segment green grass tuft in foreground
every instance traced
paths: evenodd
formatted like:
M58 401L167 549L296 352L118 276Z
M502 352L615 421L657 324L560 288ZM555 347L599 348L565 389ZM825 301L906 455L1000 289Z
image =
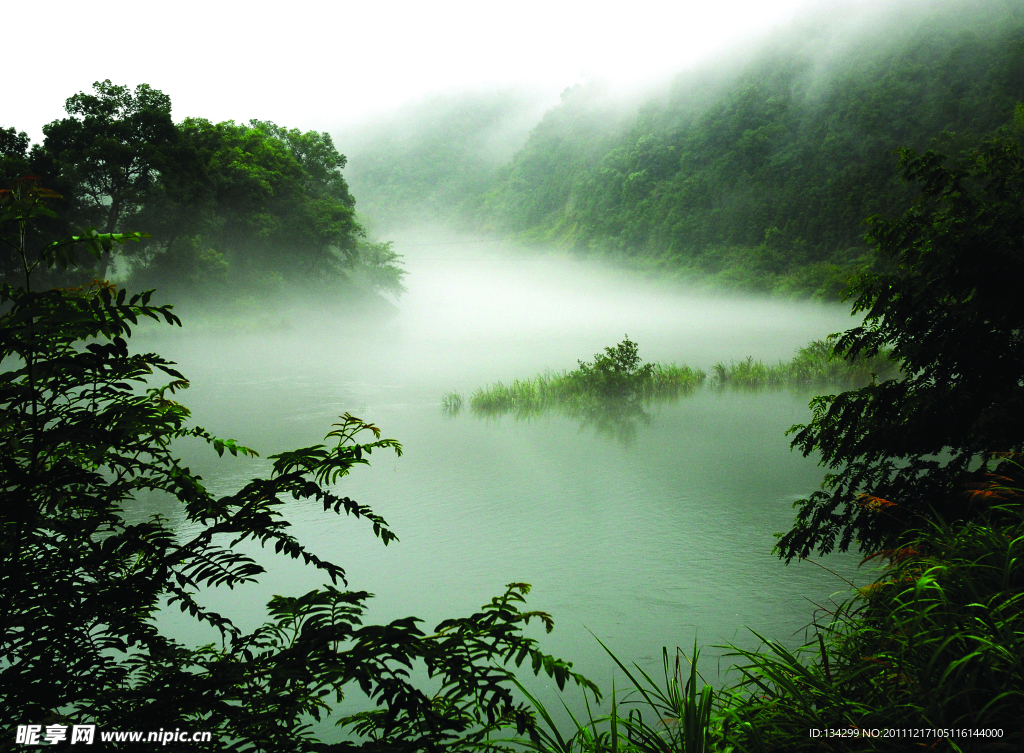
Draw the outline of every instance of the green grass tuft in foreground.
M875 582L841 605L802 651L791 652L776 641L765 641L760 651L735 651L743 676L726 711L736 723L738 747L771 751L817 751L838 741L809 738L808 729L848 729L842 750L857 751L947 750L952 751L1020 750L1024 740L1024 532L1024 502L1019 485L1021 467L1011 462L1016 481L997 475L971 493L971 504L989 506L986 512L970 523L928 522L899 548L878 553L889 562ZM866 737L864 730L926 729L924 736ZM899 508L890 501L867 497L864 505L879 515Z
M876 554L888 562L870 586L853 592L846 601L821 611L819 621L809 627L807 645L797 650L755 633L762 645L754 651L730 647L740 677L734 684L716 691L697 673L697 647L682 665L678 648L674 667L663 651L664 678L653 679L639 666L628 667L608 651L629 683L612 691L609 714L571 719L571 725L560 726L537 699L526 693L542 724L535 739L514 741L528 749L548 753L700 753L818 753L822 751L875 752L932 751L974 753L1021 750L1024 745L1024 526L1024 469L1011 459L969 493L970 502L987 510L969 523L931 522L906 534L901 546ZM890 501L865 496L862 502L867 514L891 514L899 507Z

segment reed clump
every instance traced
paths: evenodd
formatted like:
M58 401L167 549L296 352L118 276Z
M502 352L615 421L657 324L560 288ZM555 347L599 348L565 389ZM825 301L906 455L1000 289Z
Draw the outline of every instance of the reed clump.
M836 348L834 342L826 340L816 340L799 350L790 362L781 361L773 365L749 357L743 361L726 363L718 362L712 368L712 383L717 386L756 389L770 387L817 387L834 386L849 387L867 384L874 379L881 381L899 377L901 373L898 364L892 359L889 351L883 351L871 357L859 356L850 358Z
M887 350L870 357L845 357L830 340L817 340L798 350L793 359L772 365L752 358L730 363L718 362L711 368L711 378L702 370L683 365L655 363L643 364L639 359L636 343L627 339L597 355L592 362L579 361L579 369L557 373L549 371L530 379L498 382L476 390L469 396L469 409L477 415L490 416L511 413L521 417L536 415L553 408L572 414L580 414L618 403L637 401L647 404L690 394L706 383L719 387L754 389L790 387L850 387L900 377L901 371ZM445 413L457 414L462 406L462 395L450 391L441 400Z
M707 375L702 371L674 364L643 364L638 357L636 344L626 338L623 342L596 355L593 362L579 362L579 369L559 373L548 372L527 380L515 380L509 383L499 382L477 390L470 397L470 410L481 415L512 413L522 416L536 414L555 407L576 413L595 406L634 401L650 402L662 399L671 399L690 392L703 384Z
M454 390L446 392L442 397L441 402L442 411L447 415L456 416L462 411L464 401L462 394Z

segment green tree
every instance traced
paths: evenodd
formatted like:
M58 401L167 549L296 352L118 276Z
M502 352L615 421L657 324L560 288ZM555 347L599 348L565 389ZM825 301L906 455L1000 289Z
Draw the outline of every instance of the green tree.
M146 84L139 84L133 92L127 86L114 85L109 79L93 85L94 93L79 92L66 100L65 109L70 117L44 125L44 149L54 157L65 179L74 183L76 195L84 201L87 214L82 219L103 229L104 233L113 233L144 204L146 195L157 178L168 147L176 141L177 133L171 115L171 102L168 96ZM105 278L110 256L108 252L100 259L99 278Z
M364 242L359 244L357 258L352 268L352 274L367 287L373 290L399 295L406 290L402 282L405 272L401 267L401 255L393 250L393 242Z
M70 224L52 216L31 226L42 245L69 235L71 227L92 226L109 235L130 222L144 223L152 233L120 271L135 283L182 295L212 284L222 287L228 282L236 291L278 293L284 283L299 282L333 289L350 281L365 288L397 294L402 292L400 258L385 244L370 242L355 216L355 200L342 173L346 160L327 133L288 129L267 121L213 123L201 118L189 118L178 124L172 122L170 97L144 83L133 89L106 81L94 83L92 93L80 92L65 101L69 117L44 125L45 142L29 149L28 137L12 128L0 130L0 186L28 174L40 176L67 198L62 209ZM9 252L0 261L0 274L7 277L18 264ZM107 276L110 256L105 252L99 261L97 276ZM53 283L66 284L72 280L50 272Z
M180 325L170 307L150 304L150 293L128 296L105 282L74 289L33 290L32 272L48 265L73 263L76 245L98 258L112 246L140 236L91 232L46 246L35 257L18 245L26 284L0 287L0 517L0 713L13 723L96 724L102 729L141 730L188 728L213 731L220 749L249 751L380 750L436 751L487 746L487 734L509 725L524 733L534 726L530 713L511 696L512 668L528 661L532 670L597 690L568 664L542 652L521 630L532 618L552 627L548 614L519 610L529 586L515 583L472 616L444 621L427 635L412 616L383 625L362 624L369 593L345 590L345 569L316 555L290 534L284 505L310 504L366 521L385 545L396 538L381 516L336 491L337 484L374 451L402 449L373 426L346 414L320 444L274 455L271 475L251 481L236 493L217 498L174 456L173 441L186 436L203 440L219 453L254 455L254 451L189 424L190 412L172 398L189 384L165 358L129 350L130 331L143 317ZM202 602L199 590L251 584L264 569L236 546L249 541L317 569L329 583L303 595L271 599L268 622L248 634ZM308 722L328 712L354 684L380 707L345 719L363 741L326 746L312 739ZM12 190L0 192L0 222L22 228L48 213L44 202L54 195L25 179ZM176 607L220 632L219 644L188 647L164 634L155 616L165 607ZM184 536L159 515L133 523L126 511L148 494L180 503L191 532ZM413 667L423 667L437 689L427 694L410 679ZM160 387L149 383L157 372L171 380ZM372 442L357 441L362 432L373 433Z
M355 219L354 202L341 171L346 162L328 134L287 129L265 121L212 123L200 118L188 118L178 126L180 138L140 219L154 230L149 250L151 270L138 277L163 284L200 281L213 265L223 264L231 281L248 287L270 277L286 280L337 282L359 264L364 232Z
M18 132L14 127L0 128L0 184L5 186L13 184L16 180L30 173L28 158L29 137L23 132ZM0 279L9 279L20 271L19 266L21 262L12 244L4 244L0 249ZM13 231L14 227L8 230Z
M793 427L793 445L807 455L817 451L830 470L821 490L799 503L796 526L779 541L779 553L787 559L849 547L855 539L866 552L883 545L906 526L937 514L950 521L970 518L977 512L962 492L966 476L985 468L988 451L1021 451L1024 439L1024 309L1020 304L1024 264L1024 163L1018 141L1008 135L992 141L965 161L951 162L935 152L900 151L904 176L919 186L920 197L900 219L869 218L869 238L891 266L888 272L862 275L852 287L854 313L865 312L864 323L842 334L836 348L850 356L873 355L888 346L907 377L873 384L856 391L814 399L812 423ZM1017 109L1018 129L1024 124L1024 104Z
M38 145L32 145L29 136L12 128L0 128L0 186L9 186L25 176L40 176L43 183L55 191L49 199L50 204L60 209L60 214L54 212L38 217L30 226L16 229L20 233L23 229L27 234L26 239L36 246L41 247L69 236L72 232L72 224L66 219L67 215L81 216L82 203L74 197L75 188L72 182L62 178L53 156ZM22 262L12 245L0 244L0 280L16 281L20 279L23 272ZM81 274L76 275L60 269L37 269L37 282L45 280L52 285L72 285ZM13 225L0 229L0 233L9 236L16 231ZM55 192L71 196L70 200Z
M14 127L0 128L0 185L10 185L17 179L29 172L28 153L30 138L23 132L19 132Z
M627 335L622 342L613 347L606 347L604 353L595 354L593 362L578 361L580 377L590 394L610 398L628 399L637 397L638 391L652 375L654 371L654 364L643 364L639 356L637 344L629 339Z

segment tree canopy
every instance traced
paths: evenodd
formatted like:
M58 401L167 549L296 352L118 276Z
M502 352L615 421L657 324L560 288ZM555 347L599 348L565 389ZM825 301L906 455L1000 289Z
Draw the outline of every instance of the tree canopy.
M107 80L94 83L94 93L79 92L66 100L65 109L70 117L44 125L45 148L59 164L65 180L73 186L73 192L82 201L84 213L107 233L113 232L140 209L157 177L168 146L174 142L177 135L171 116L171 98L145 84L139 84L133 93L128 87L115 85ZM105 278L109 256L103 256L98 276Z
M355 263L363 231L355 219L354 200L340 172L345 163L328 134L288 130L269 122L253 121L246 125L229 122L217 124L191 117L179 125L179 155L170 166L141 220L151 219L155 229L152 253L153 276L165 279L185 271L199 276L220 265L233 274L247 279L271 272L286 278L329 278Z
M794 427L793 445L807 455L817 451L830 470L822 489L800 503L796 526L779 541L779 550L786 559L848 547L856 540L863 551L878 548L907 526L937 515L954 522L977 514L965 495L964 484L990 462L986 454L1024 450L1024 310L1020 305L1021 280L1024 276L1024 164L1019 141L1024 132L1024 104L1017 108L1016 137L1004 133L964 160L950 160L932 151L919 154L906 148L900 152L904 176L919 188L919 197L901 218L871 217L868 236L890 267L887 271L862 275L852 287L855 313L864 312L864 323L842 334L836 348L849 355L873 355L888 346L906 375L838 395L817 397L812 403L814 417L810 424Z
M158 285L163 293L178 297L195 294L211 284L231 290L276 292L287 282L311 282L335 288L348 283L395 294L402 293L400 259L388 246L370 240L355 216L355 201L341 172L347 163L329 134L282 127L267 121L213 123L201 117L172 121L170 96L143 83L132 89L105 81L94 84L92 93L80 92L66 100L67 117L44 126L45 142L30 149L27 137L11 128L0 130L0 175L8 183L27 174L37 175L61 194L62 226L34 225L33 232L47 231L46 243L68 234L70 227L93 227L108 234L134 223L144 223L151 234L131 260L120 259L116 276L142 286ZM105 279L110 257L103 255L94 274ZM4 275L15 265L11 258L4 258Z

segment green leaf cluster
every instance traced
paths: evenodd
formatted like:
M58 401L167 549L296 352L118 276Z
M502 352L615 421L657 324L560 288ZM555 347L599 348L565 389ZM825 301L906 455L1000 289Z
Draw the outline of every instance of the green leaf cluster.
M949 160L934 152L901 151L904 176L920 187L920 197L901 218L871 217L869 235L892 271L862 275L851 287L855 313L864 312L864 323L842 334L836 346L848 355L873 357L888 347L905 375L840 394L815 398L811 423L792 427L793 445L805 454L820 453L821 463L831 469L821 490L798 503L797 524L779 541L779 552L787 559L849 547L855 540L863 552L877 549L919 518L971 519L979 510L960 493L965 478L985 470L987 451L1021 451L1024 443L1024 315L1017 301L1024 268L1024 162L1018 137L1011 134L989 142L965 160ZM897 503L906 514L880 514L858 496L865 493Z
M434 751L489 747L488 737L506 726L525 734L534 723L531 712L511 695L513 671L522 666L551 677L560 688L571 681L598 694L597 688L567 663L545 653L522 630L535 619L551 630L551 616L520 608L530 587L516 582L469 617L444 620L428 635L413 616L382 625L364 624L369 592L347 590L344 567L321 557L292 535L285 510L302 504L367 522L384 545L397 538L382 516L338 491L339 482L377 450L402 451L375 426L345 413L323 443L270 456L272 469L233 493L218 497L174 454L174 442L187 436L206 442L217 454L256 455L255 451L190 423L190 411L175 399L189 384L167 359L129 348L131 332L145 318L180 325L170 306L152 304L150 293L131 295L106 283L36 292L27 274L25 286L0 284L0 591L0 714L23 724L95 724L109 730L199 729L213 732L219 749L246 751L401 750ZM324 586L299 596L276 596L268 603L268 621L249 633L211 606L218 587L245 588L265 572L251 548L296 560L322 574ZM311 723L337 710L349 687L357 687L378 706L374 711L340 717L356 734L350 742L328 745L315 739ZM18 227L33 220L50 194L28 181L2 195L4 218ZM168 636L158 615L173 608L219 633L219 642L197 647ZM140 520L138 505L153 498L179 507L187 524L176 527L159 514ZM61 262L73 239L33 255L15 244L24 268ZM97 254L129 236L89 233L82 236ZM436 687L425 691L416 676L422 670Z
M605 398L622 398L635 397L639 386L652 378L656 367L652 364L643 364L639 356L637 344L629 339L628 334L622 342L613 347L606 347L605 352L596 354L592 362L579 361L578 374L585 390Z

